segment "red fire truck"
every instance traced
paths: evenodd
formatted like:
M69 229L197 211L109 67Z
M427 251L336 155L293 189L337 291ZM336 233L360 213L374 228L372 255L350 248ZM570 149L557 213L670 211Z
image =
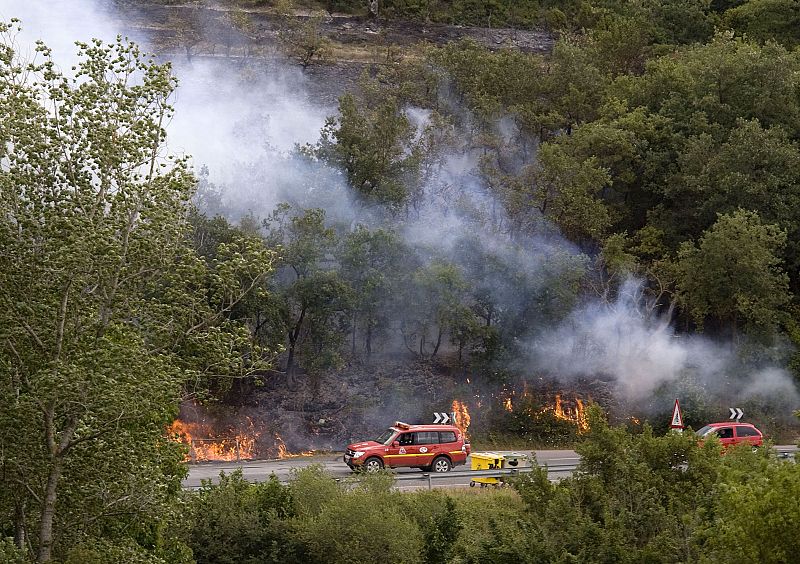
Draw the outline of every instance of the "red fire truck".
M416 467L425 471L448 472L455 466L465 464L470 451L470 445L457 427L452 425L433 424L427 425L411 425L401 422L397 422L374 440L359 442L348 445L343 460L353 470L363 470L374 472L386 467Z

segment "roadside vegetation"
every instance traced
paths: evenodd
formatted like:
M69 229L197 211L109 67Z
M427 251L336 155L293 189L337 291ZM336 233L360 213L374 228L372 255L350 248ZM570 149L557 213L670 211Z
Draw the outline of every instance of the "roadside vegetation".
M390 490L392 475L363 476L338 483L316 466L302 469L285 486L274 480L260 484L248 484L239 473L222 477L217 485L206 484L200 491L184 494L184 512L172 532L188 544L199 563L270 562L362 562L366 560L401 563L536 562L713 562L730 559L769 563L789 562L800 547L794 530L800 522L800 465L776 459L767 449L735 448L721 457L719 444L698 445L691 435L655 436L649 428L636 435L604 423L602 413L595 408L590 415L592 430L576 448L583 458L577 475L552 484L543 470L525 474L505 489L440 490L405 493Z

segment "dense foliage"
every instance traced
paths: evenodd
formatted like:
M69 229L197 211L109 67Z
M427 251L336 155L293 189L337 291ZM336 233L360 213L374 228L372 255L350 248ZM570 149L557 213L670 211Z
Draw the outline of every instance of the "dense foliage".
M408 59L382 69L340 99L338 114L329 118L317 143L299 148L294 158L304 166L329 167L342 173L349 203L305 189L263 221L261 235L286 251L272 287L279 300L245 313L261 320L278 311L281 318L261 323L287 352L281 366L316 373L340 366L345 359L368 358L376 352L408 351L418 359L445 358L480 379L511 373L532 340L568 316L576 304L594 294L610 304L631 276L641 280L645 315L664 315L688 332L702 331L713 338L768 347L792 340L800 276L800 185L800 55L775 42L760 44L726 31L707 36L708 42L666 48L667 39L593 28L584 35L558 41L551 55L490 50L468 41L427 49L424 59ZM554 245L554 232L565 239Z

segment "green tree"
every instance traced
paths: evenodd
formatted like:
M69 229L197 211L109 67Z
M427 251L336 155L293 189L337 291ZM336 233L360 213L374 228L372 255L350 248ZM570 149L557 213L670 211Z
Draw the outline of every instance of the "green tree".
M307 17L300 18L294 11L294 6L292 0L281 0L276 4L276 9L280 17L280 26L278 37L289 56L296 58L305 69L316 60L323 60L330 47L330 39L322 32L322 26L325 16L324 12L318 11L313 12Z
M678 254L678 286L681 298L695 321L702 326L709 316L729 325L735 336L740 321L745 321L751 328L770 331L781 321L783 308L789 300L788 277L781 267L780 252L786 241L786 232L773 225L764 225L757 213L739 209L731 214L720 215L717 221L701 238L698 245L684 242Z
M530 168L528 173L532 184L523 188L522 197L535 207L540 214L557 225L565 236L574 241L583 242L601 239L612 221L608 208L600 198L601 191L610 181L609 174L597 164L596 159L591 158L581 162L577 162L570 158L569 154L556 144L546 144L540 147L537 164Z
M716 141L712 135L705 134L689 139L678 158L680 171L671 185L664 188L664 208L674 211L658 213L669 223L670 231L678 233L681 238L696 237L714 222L718 213L729 213L740 207L756 211L765 221L794 229L800 219L800 180L800 150L795 142L790 141L782 128L776 127L765 129L756 121L739 120L722 143Z
M272 362L274 354L282 351L285 341L285 335L282 318L283 302L280 296L268 290L272 279L265 271L258 271L259 257L274 256L275 251L268 249L260 231L260 226L252 216L244 216L236 227L220 216L211 219L194 211L190 214L193 247L204 263L205 277L205 292L196 292L196 297L205 300L223 314L225 324L242 332L249 328L253 347L250 351L241 350L243 359L254 354L260 355L260 360ZM233 381L230 373L221 375L210 372L190 386L190 390L197 395L209 395L211 399L223 399L229 391ZM198 354L210 352L212 357L218 353L211 348L212 341L197 344L193 349ZM245 362L240 365L239 376L246 376L254 367ZM219 345L226 346L223 340Z
M472 325L476 316L468 306L468 297L463 276L457 266L443 261L437 261L414 272L404 291L406 306L403 319L402 330L407 348L424 358L436 356L442 344L443 338L449 331L455 339L459 340L459 333L466 330L466 325Z
M790 50L800 45L800 10L795 0L750 0L725 12L723 21L736 31L760 42L775 41Z
M242 368L241 350L250 350L248 333L226 322L225 314L247 289L228 285L245 270L262 279L271 269L272 253L259 253L255 264L249 252L226 256L227 264L209 271L191 248L186 219L194 183L182 160L160 157L165 135L162 125L172 114L167 101L176 84L167 67L148 63L135 45L120 40L108 45L96 40L79 46L80 61L74 79L60 74L45 45L37 46L41 63L27 64L15 54L12 27L2 23L0 55L0 286L0 460L2 480L0 528L10 524L20 547L30 547L38 563L66 556L72 548L90 538L122 547L133 542L142 548L160 545L158 520L181 487L180 448L166 439L163 427L173 418L184 381L201 376L212 364L217 375ZM216 296L196 295L210 277Z
M628 74L641 71L647 54L646 48L652 40L653 31L651 23L643 19L623 16L605 18L591 33L592 42L591 48L595 53L595 57L601 69L613 76Z
M354 300L352 327L352 353L356 353L356 333L360 322L364 340L364 349L367 355L371 355L375 338L380 335L380 331L385 329L392 314L399 283L400 267L404 249L395 234L382 229L371 230L359 225L355 230L343 238L339 255L342 275L353 290Z
M707 44L696 45L678 52L674 55L664 56L648 62L643 75L623 77L617 80L609 90L609 95L625 101L630 109L642 106L674 121L676 129L686 135L718 132L719 128L732 129L739 118L747 120L757 119L765 128L780 124L794 140L800 135L800 109L796 96L799 80L800 56L772 42L761 46L733 37L731 33L719 33Z
M202 34L196 29L200 22L198 8L194 7L186 12L182 13L180 17L172 16L168 17L167 22L167 27L173 31L173 37L170 43L175 48L183 48L187 61L191 61L194 53L194 49L200 44L203 38Z
M579 162L594 159L598 168L607 170L610 182L597 194L609 209L615 231L637 232L647 224L648 216L663 198L664 186L669 184L670 176L675 165L677 147L682 143L674 131L674 123L669 118L646 112L643 107L630 110L613 99L603 109L607 116L577 128L569 138L561 138L557 141L572 161Z
M710 0L646 0L643 5L647 19L651 22L655 43L670 45L678 44L701 43L706 42L713 33L715 21L710 11Z
M339 100L339 116L328 119L321 133L321 141L309 150L323 161L343 169L350 185L363 196L366 201L397 207L405 203L419 187L418 177L422 157L420 145L415 140L416 129L400 110L395 100L388 98L381 101L376 107L362 106L352 94L345 94Z
M309 353L305 359L304 367L313 371L337 365L341 359L340 352L341 345L349 329L347 325L352 305L352 290L333 267L333 256L337 243L337 236L333 229L325 226L325 212L320 209L311 209L296 213L290 206L283 204L263 223L268 232L267 241L282 248L281 270L275 280L276 287L283 298L282 324L286 338L286 371L291 383L295 374L298 353L304 348Z

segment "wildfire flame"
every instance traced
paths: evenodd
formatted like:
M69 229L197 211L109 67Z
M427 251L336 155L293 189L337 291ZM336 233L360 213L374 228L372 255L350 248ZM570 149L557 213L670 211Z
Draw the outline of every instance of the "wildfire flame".
M513 412L513 408L512 399L513 398L509 397L504 400L503 401L503 406L505 410L509 412Z
M579 398L575 398L575 407L564 407L562 403L561 394L555 395L555 406L545 408L545 410L552 410L555 417L562 420L571 422L577 426L580 433L588 431L589 426L585 408L583 401Z
M453 400L451 410L455 414L456 418L454 424L461 432L465 439L468 437L467 430L471 422L471 418L466 404L458 400Z
M232 461L255 458L255 444L260 434L255 428L251 419L247 418L248 426L248 432L235 432L229 429L222 433L203 423L187 422L179 419L173 422L167 430L169 436L174 440L188 445L190 449L185 461Z
M275 432L274 437L274 446L265 448L261 440L260 448L256 448L262 433L250 418L245 418L240 424L222 427L204 422L189 422L179 419L175 420L167 429L168 438L189 446L189 452L184 459L188 462L225 461L251 460L261 457L274 456L279 459L313 455L313 451L293 453L289 451L283 439Z
M277 449L277 458L280 459L291 458L303 456L310 456L314 454L314 451L306 451L295 453L289 452L282 438L275 432L275 438Z

